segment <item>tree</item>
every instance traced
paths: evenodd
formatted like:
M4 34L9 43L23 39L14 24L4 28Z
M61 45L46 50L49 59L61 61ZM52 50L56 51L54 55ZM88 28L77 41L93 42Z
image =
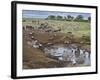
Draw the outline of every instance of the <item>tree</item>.
M70 20L71 18L70 14L69 16L68 14L67 19Z
M56 18L58 20L63 20L63 17L58 15Z
M67 16L67 20L73 20L75 18L73 16L69 15Z
M75 17L71 16L71 20L75 19L73 18Z
M84 17L82 15L78 15L75 19L75 20L80 21L82 21Z
M64 20L67 20L67 18L68 17L64 16Z
M53 15L49 15L46 19L55 20L57 18Z
M90 22L91 21L91 17L88 17L88 21Z

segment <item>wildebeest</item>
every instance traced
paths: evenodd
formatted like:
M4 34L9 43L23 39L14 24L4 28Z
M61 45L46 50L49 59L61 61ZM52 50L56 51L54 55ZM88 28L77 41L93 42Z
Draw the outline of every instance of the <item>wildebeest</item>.
M53 30L50 29L46 29L45 32L51 32Z
M39 29L44 29L48 27L48 23L41 23Z
M34 27L27 25L26 24L26 29L34 29Z
M68 34L72 34L72 32L67 32Z
M30 32L29 33L30 36L34 36L35 32L34 34L34 31Z
M37 39L33 36L31 36L32 41L33 40L35 40Z
M27 27L23 26L23 30L25 30L25 28Z
M53 30L53 32L57 32L62 30L60 28L56 30Z

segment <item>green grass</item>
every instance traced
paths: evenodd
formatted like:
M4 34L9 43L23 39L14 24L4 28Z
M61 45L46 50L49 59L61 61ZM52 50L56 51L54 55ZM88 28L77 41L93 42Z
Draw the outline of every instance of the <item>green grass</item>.
M68 21L64 21L50 20L36 19L31 19L27 18L26 20L25 18L22 20L25 20L25 22L23 22L23 26L30 25L34 27L39 27L41 23L43 23L47 22L49 26L50 26L55 29L60 28L63 30L60 32L64 33L71 32L75 35L79 36L86 35L87 36L88 35L89 37L90 33L90 23L88 22L80 22ZM35 22L31 23L33 22L31 21L37 21ZM39 20L39 24L38 22Z

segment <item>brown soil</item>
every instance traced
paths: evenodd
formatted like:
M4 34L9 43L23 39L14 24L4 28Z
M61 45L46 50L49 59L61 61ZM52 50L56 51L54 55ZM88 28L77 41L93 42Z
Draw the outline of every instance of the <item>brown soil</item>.
M34 48L26 43L28 42L26 41L30 41L32 40L30 35L29 34L29 33L34 31L34 34L33 35L35 38L36 39L42 44L45 45L48 43L54 43L52 44L59 43L64 43L65 41L70 42L78 43L78 44L80 43L80 39L76 38L73 39L75 40L73 40L66 36L67 35L59 32L52 33L48 32L44 32L36 30L30 30L24 31L23 29L23 69L32 69L36 68L34 69L39 68L50 68L61 67L65 66L64 63L65 62L61 62L55 59L48 57L47 56L42 50L38 48ZM56 36L53 35L56 34Z

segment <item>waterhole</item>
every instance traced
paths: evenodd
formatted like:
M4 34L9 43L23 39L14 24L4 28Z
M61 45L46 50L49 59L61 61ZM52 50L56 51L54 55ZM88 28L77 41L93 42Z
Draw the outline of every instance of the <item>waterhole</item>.
M52 58L57 60L66 62L70 62L70 64L74 65L78 65L76 66L81 65L88 65L89 66L90 65L90 61L91 53L86 50L87 49L82 49L77 46L78 45L72 44L68 45L62 44L56 44L58 45L54 44L56 45L51 45L45 48L44 49L45 54Z

